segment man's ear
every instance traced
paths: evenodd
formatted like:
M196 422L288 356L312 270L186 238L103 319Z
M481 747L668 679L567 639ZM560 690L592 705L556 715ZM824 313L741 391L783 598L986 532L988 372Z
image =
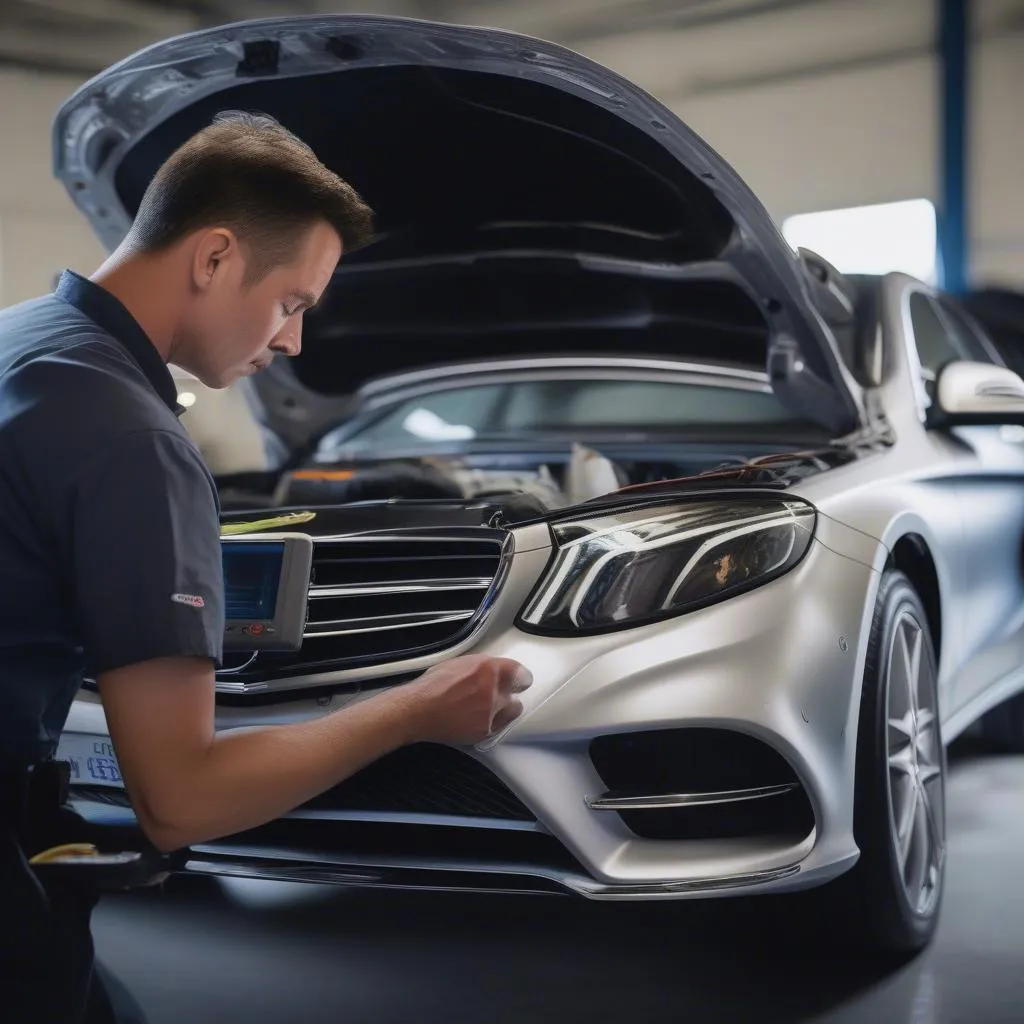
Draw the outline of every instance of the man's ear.
M205 231L200 235L195 246L192 264L192 280L195 287L200 290L207 290L223 272L229 262L240 255L238 242L233 232L226 228L213 228Z

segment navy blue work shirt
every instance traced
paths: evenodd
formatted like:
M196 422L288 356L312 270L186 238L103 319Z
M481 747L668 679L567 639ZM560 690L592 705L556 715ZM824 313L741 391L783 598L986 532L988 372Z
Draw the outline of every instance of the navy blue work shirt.
M161 656L195 656L221 662L224 607L217 490L211 475L178 418L177 391L169 369L136 320L112 294L74 273L64 272L55 293L0 311L0 769L14 768L51 757L82 679Z

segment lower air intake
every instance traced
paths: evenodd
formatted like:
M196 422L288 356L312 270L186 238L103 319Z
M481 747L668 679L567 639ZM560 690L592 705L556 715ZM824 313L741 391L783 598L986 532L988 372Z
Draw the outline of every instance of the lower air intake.
M532 822L535 817L493 773L473 757L448 747L424 743L403 748L377 761L350 778L304 805L305 809L394 812L484 818Z
M379 759L346 780L302 805L302 810L339 811L361 811L533 822L537 819L503 782L478 760L458 750L438 744L422 743L402 748ZM75 796L120 807L131 807L130 800L125 790L105 787L81 786L73 788Z
M608 792L593 806L603 804L607 813L616 808L627 827L640 838L667 840L703 840L757 838L797 843L810 834L816 821L806 792L789 763L776 750L751 736L724 729L686 728L601 736L591 741L590 757ZM680 806L642 806L646 801L675 797Z

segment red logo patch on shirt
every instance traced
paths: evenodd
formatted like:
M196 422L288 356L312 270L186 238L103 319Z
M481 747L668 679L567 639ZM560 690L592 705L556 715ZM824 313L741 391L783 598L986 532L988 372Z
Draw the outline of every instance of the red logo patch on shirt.
M205 601L203 597L196 595L183 594L179 593L171 594L171 600L177 603L200 609L205 607Z

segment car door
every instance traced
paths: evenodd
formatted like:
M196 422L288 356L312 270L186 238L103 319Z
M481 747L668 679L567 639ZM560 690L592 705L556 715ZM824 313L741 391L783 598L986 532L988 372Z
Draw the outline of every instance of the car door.
M951 713L981 696L986 689L1020 664L1024 648L1024 578L1021 571L1024 540L1024 436L1018 427L993 425L956 428L956 438L971 449L977 469L956 482L956 492L963 522L962 548L957 559L959 582L956 594L947 595L947 609L957 616L965 660L962 670L955 676L948 699ZM955 359L1004 365L995 346L953 298L942 293L917 292L910 303L915 342L926 382L933 381L946 363Z

